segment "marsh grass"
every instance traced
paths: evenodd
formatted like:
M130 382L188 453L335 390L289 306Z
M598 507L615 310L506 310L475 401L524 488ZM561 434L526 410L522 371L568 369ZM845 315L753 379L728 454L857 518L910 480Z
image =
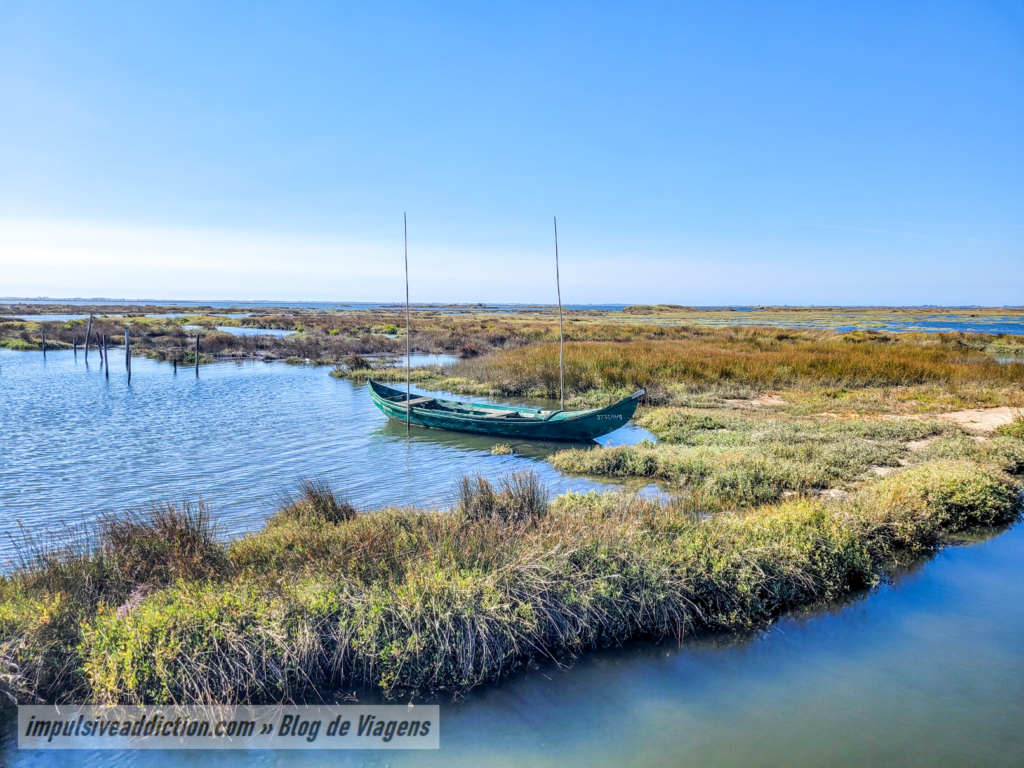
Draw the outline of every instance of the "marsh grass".
M327 523L336 524L353 519L357 513L355 508L346 498L339 498L325 478L304 478L300 480L297 494L283 493L278 500L279 511L268 520L268 525L277 525L287 522L316 523Z
M566 323L568 395L596 400L647 388L647 403L691 404L702 393L718 391L725 397L786 386L827 388L902 387L935 384L966 386L1016 386L1024 380L1024 366L997 364L991 353L1024 345L1024 339L1003 334L840 332L828 329L761 327L716 327L739 317L733 312L661 308L648 319L642 313L570 312ZM383 334L382 329L405 325L400 313L386 310L316 313L273 311L240 319L201 315L178 319L131 316L134 350L165 361L188 355L190 335L183 323L204 326L203 356L222 358L300 359L342 365L336 376L355 377L359 363L351 355L404 352L403 340ZM435 378L450 379L454 392L554 396L558 389L557 315L549 310L507 314L416 310L414 348L418 352L455 353L467 359ZM46 325L48 342L61 347L84 333L80 323L41 323L32 320L0 323L0 344L22 349L37 349L39 328ZM851 314L873 321L879 311L774 309L756 316L791 323L806 315L807 321L828 324L832 315L849 324ZM289 337L239 336L214 331L216 325L300 331ZM98 316L93 330L116 341L123 337L124 319Z
M0 582L0 678L9 693L26 701L65 699L86 694L87 687L77 650L82 628L101 609L115 610L119 606L178 581L195 583L227 577L232 570L224 547L219 542L204 503L184 501L180 505L162 504L118 514L106 514L84 531L66 530L63 535L35 541L29 535L19 544L22 554L18 568Z
M494 520L509 524L536 522L548 513L548 490L534 472L520 471L508 475L500 480L497 492L488 480L479 475L473 478L465 476L459 480L457 509L470 521Z
M503 677L536 656L559 657L637 637L679 637L695 629L757 628L789 608L834 597L876 581L894 560L939 546L949 532L1012 521L1018 513L1020 484L994 465L961 459L942 459L893 473L840 502L802 497L780 504L712 514L693 494L669 504L619 493L566 494L548 503L534 478L509 478L496 489L475 479L463 483L462 508L448 513L393 508L366 515L335 515L330 489L309 482L265 528L221 548L197 515L129 521L112 540L103 530L92 546L29 563L0 581L0 653L5 688L18 698L104 702L250 702L315 700L332 690L373 687L392 697L465 689ZM116 574L120 589L71 592L82 572L95 573L94 585ZM151 569L136 564L147 550L158 554ZM108 567L108 552L122 553L119 567ZM167 561L171 551L181 552L183 566ZM138 543L121 541L136 530Z
M711 506L751 506L778 501L786 494L838 488L849 489L861 482L871 468L897 468L914 456L907 443L933 437L962 435L962 430L949 422L868 418L839 418L831 416L795 417L781 409L726 409L658 408L645 410L636 422L659 438L657 443L644 441L636 445L563 450L548 458L555 468L568 473L609 476L658 478L699 493Z
M567 392L579 393L591 390L631 391L683 384L696 388L728 384L764 389L798 386L841 387L905 386L937 382L945 383L982 381L1018 385L1024 381L1024 367L1002 365L981 351L956 345L899 341L856 343L830 333L819 338L788 338L783 334L738 329L734 334L703 335L673 340L636 340L626 344L610 342L569 343L565 349L565 379ZM538 393L554 398L559 390L558 345L536 344L498 352L451 366L451 376L495 383L502 392L510 395Z

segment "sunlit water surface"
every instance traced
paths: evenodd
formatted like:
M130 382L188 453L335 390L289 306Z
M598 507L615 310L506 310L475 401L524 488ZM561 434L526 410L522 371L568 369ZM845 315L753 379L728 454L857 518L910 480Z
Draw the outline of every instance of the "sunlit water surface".
M293 488L302 476L324 477L363 511L389 505L448 505L459 476L476 472L494 480L509 472L528 468L538 473L553 492L615 487L611 484L563 476L544 459L565 444L513 442L517 455L493 456L489 451L499 440L473 435L413 428L407 440L405 425L389 421L372 403L366 387L329 377L329 368L256 362L203 365L197 378L192 369L135 357L128 386L121 356L111 355L114 364L108 378L94 351L87 365L82 351L30 352L0 351L0 562L13 556L12 534L20 542L22 525L37 536L93 519L105 510L119 510L151 502L201 496L210 505L217 525L226 536L259 527L281 492ZM632 442L650 435L630 425L602 439L603 443ZM435 362L415 357L414 363Z

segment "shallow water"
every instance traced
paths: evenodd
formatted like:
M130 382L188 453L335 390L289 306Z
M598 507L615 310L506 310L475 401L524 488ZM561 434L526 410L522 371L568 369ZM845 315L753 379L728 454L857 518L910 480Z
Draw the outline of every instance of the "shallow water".
M241 337L254 336L258 336L262 335L267 336L284 337L294 335L295 331L279 329L267 329L244 327L217 326L216 330Z
M78 320L86 320L91 316L87 314L42 314L36 315L0 316L0 320L16 320L36 322L68 322ZM120 318L124 315L107 315L93 315L97 318Z
M295 334L297 331L280 329L267 329L243 327L221 326L215 326L216 331L227 333L238 337L261 336L285 337ZM182 330L205 330L202 326L190 325L183 325Z
M18 752L9 709L0 750L4 764L14 766L293 766L575 766L610 767L653 766L842 768L858 766L1024 766L1024 650L1024 525L972 545L951 547L867 595L786 618L758 637L723 635L694 639L684 643L643 644L592 654L563 669L549 663L492 687L474 691L457 703L441 700L441 750L389 752Z
M448 505L458 476L478 472L493 480L508 472L529 468L538 473L554 492L616 487L611 483L565 476L555 471L544 459L565 443L513 443L517 455L492 457L490 450L500 439L414 428L408 441L404 426L387 420L371 402L366 386L329 377L329 368L258 362L204 364L197 379L192 370L135 356L130 387L118 355L108 379L94 354L88 364L68 350L41 352L0 351L0 564L14 554L9 535L19 536L19 524L39 535L90 520L105 511L202 494L223 533L230 535L259 527L278 495L304 476L324 476L362 511L389 505ZM637 442L650 434L632 425L602 439L606 443Z

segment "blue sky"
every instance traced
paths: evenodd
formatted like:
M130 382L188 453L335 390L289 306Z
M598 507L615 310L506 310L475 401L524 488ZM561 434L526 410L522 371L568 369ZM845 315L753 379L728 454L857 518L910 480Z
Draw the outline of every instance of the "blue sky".
M0 295L343 300L392 300L402 297L402 212L409 212L412 294L419 301L553 301L551 215L558 215L566 302L862 304L1023 304L1024 288L1024 3L587 3L445 4L36 2L0 2Z

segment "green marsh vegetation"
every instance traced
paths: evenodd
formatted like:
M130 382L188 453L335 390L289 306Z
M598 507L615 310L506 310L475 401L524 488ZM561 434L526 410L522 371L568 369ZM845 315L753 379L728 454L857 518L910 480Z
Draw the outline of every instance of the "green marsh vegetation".
M0 674L5 689L20 701L163 702L238 702L313 701L356 689L375 689L392 698L454 692L499 679L537 658L560 658L637 638L676 638L697 630L757 629L786 610L876 584L893 564L940 546L960 530L1011 523L1019 515L1021 484L998 458L940 458L898 471L838 500L803 496L767 506L733 508L708 515L698 496L683 494L669 503L618 493L567 494L549 501L529 474L510 477L496 488L476 477L462 481L453 510L389 509L357 515L323 483L306 483L261 530L233 542L221 542L213 534L206 509L171 505L106 519L87 543L43 550L0 581Z

